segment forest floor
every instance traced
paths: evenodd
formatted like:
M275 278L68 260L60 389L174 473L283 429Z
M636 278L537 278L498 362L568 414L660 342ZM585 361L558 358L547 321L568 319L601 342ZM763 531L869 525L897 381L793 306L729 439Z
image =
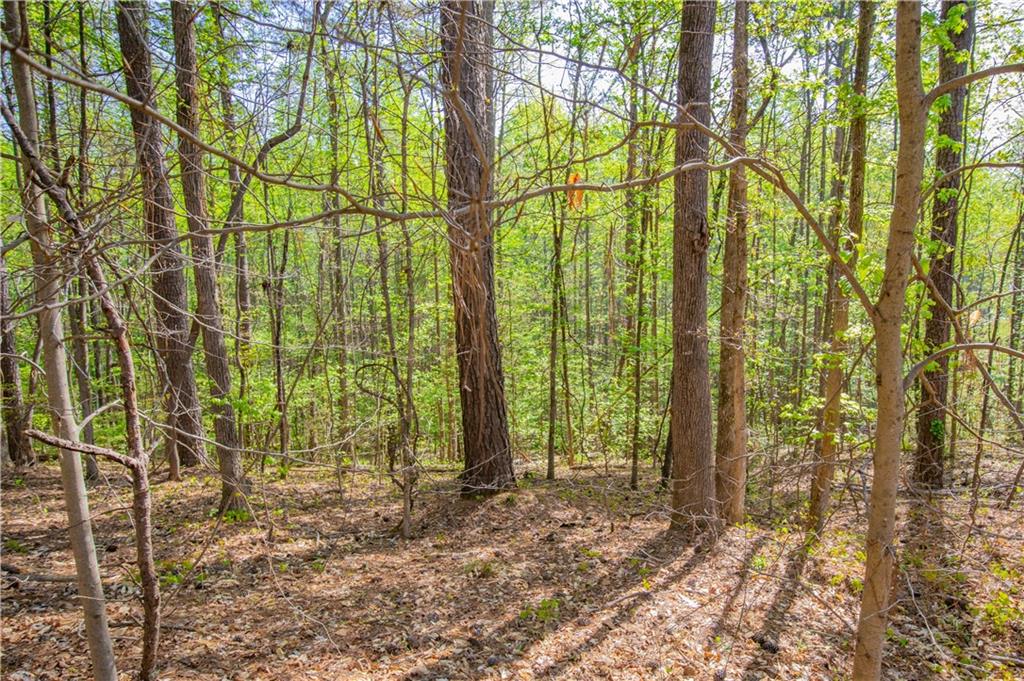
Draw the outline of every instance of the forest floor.
M215 481L194 478L155 485L156 552L164 586L160 679L848 679L864 559L861 491L844 493L823 542L805 554L796 522L747 523L699 546L669 534L665 492L629 493L625 470L560 470L561 481L522 480L518 490L478 500L459 498L450 479L424 482L414 513L414 539L398 539L399 500L390 481L364 475L340 497L335 480L317 473L292 469L287 479L260 484L252 498L253 514L240 513L218 523L207 514L219 499ZM1024 678L1024 593L1024 555L1020 502L1007 512L984 498L969 538L966 495L944 499L942 511L911 511L905 499L900 507L901 563L886 658L888 678ZM73 569L56 465L50 463L3 477L2 677L16 680L86 678L88 667L73 584L57 581ZM125 481L114 478L91 490L96 537L122 676L127 679L138 663L140 611ZM657 487L654 477L642 481L648 491Z

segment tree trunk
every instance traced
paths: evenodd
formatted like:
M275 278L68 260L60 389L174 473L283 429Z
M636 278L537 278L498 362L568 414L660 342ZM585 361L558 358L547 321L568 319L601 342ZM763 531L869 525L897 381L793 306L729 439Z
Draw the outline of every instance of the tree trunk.
M744 166L738 163L730 169L720 321L720 353L718 417L716 448L716 494L722 519L731 524L743 522L747 473L744 332L747 285L747 180ZM749 75L747 49L748 3L744 0L738 0L735 7L735 21L733 35L731 124L730 143L742 152L745 148Z
M845 358L848 346L846 338L849 322L849 299L837 279L833 288L830 355L827 366L823 390L825 401L822 417L822 433L818 459L812 484L807 529L817 532L821 531L829 507L836 458L840 444L838 440L841 417L841 401L845 371ZM847 234L840 237L837 249L846 256L852 270L856 262L857 253L856 246L862 236L864 216L864 196L866 169L867 121L863 105L856 104L850 127L851 168L850 173L850 204ZM859 13L853 91L854 98L862 98L866 96L870 62L870 45L874 24L875 3L870 0L859 2Z
M708 170L696 169L676 175L674 195L673 284L673 370L671 430L673 448L672 521L674 527L693 530L708 526L715 518L715 475L712 442L711 403L708 358L707 299L709 225L707 217L708 189ZM710 94L716 4L714 0L688 0L683 6L678 58L677 104L691 117L706 126L710 123ZM679 128L676 132L675 165L706 160L708 156L708 139L700 132ZM680 114L680 120L687 120L686 115Z
M175 430L169 436L175 439L177 456L182 465L193 465L204 457L202 421L189 340L188 300L182 253L179 247L172 194L164 161L161 125L143 112L132 108L131 115L138 168L142 179L145 227L155 257L152 267L153 304L156 312L155 329L158 351L165 368L169 386L168 417ZM154 105L156 95L153 87L150 54L147 41L145 4L137 0L124 0L117 3L117 21L127 93L134 99Z
M914 243L924 161L924 145L927 116L920 69L921 5L910 1L898 3L896 13L895 71L900 134L896 170L896 184L893 210L891 215L882 288L873 312L876 356L877 420L873 457L873 475L869 510L865 574L855 654L853 678L867 680L880 678L882 646L884 641L895 554L895 514L904 414L903 365L901 339L901 323Z
M65 440L77 441L78 431L69 387L63 326L60 314L61 266L54 253L41 195L32 190L30 160L23 155L22 160L26 179L22 202L26 225L31 238L31 247L35 272L34 285L47 385L47 400L56 433ZM75 561L78 592L83 608L86 636L95 680L116 681L117 675L92 531L91 519L79 453L61 449L60 468L72 549ZM9 53L11 74L19 110L20 126L32 146L38 149L39 129L30 67L14 53ZM4 0L4 27L7 40L27 52L31 51L24 4L11 0Z
M203 166L203 153L196 144L184 136L179 136L179 149L182 188L188 219L197 302L197 315L202 331L206 371L211 380L211 393L218 461L222 490L219 512L240 508L244 503L245 483L240 454L240 443L233 409L230 371L224 335L212 240L205 232L209 227L205 173ZM198 79L198 66L193 8L181 0L173 0L171 6L175 51L175 71L178 96L177 122L198 139L200 132L197 87Z
M487 125L489 102L486 85L492 57L489 27L481 19L481 2L446 0L441 6L442 82L444 93L444 117L449 219L448 232L452 273L464 447L463 493L491 492L515 486L511 455L494 292L493 232L490 210L481 203L491 199L493 159L490 153L493 130Z
M930 313L925 325L924 354L929 354L948 343L950 338L950 321L946 306L953 304L954 258L957 245L958 205L962 174L955 172L962 163L964 105L967 87L960 87L950 93L949 106L940 111L936 157L936 174L940 177L934 188L931 238L937 250L932 257L929 271L934 287L929 287ZM943 483L946 442L945 429L948 388L949 355L937 359L934 366L921 373L921 403L917 416L917 445L913 478L916 485L923 488L941 487ZM946 21L952 15L961 14L966 25L958 32L950 32L950 48L939 47L939 81L944 82L966 74L967 62L960 58L963 51L970 50L974 32L974 4L960 0L943 0L941 8L942 21ZM938 295L948 305L942 305L933 299Z
M5 453L15 465L29 465L35 463L35 456L30 439L24 433L24 429L30 426L30 412L24 403L15 341L14 326L10 319L11 312L6 261L3 255L0 255L0 354L0 380L2 387L4 433L0 436L5 438ZM32 187L26 187L26 191L31 191Z

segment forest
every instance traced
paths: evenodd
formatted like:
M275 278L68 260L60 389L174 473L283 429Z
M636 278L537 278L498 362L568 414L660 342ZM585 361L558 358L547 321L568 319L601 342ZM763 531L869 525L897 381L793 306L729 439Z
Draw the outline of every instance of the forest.
M0 347L2 475L0 677L16 681L74 679L1015 679L1024 673L1024 8L995 0L727 0L4 0L0 59Z

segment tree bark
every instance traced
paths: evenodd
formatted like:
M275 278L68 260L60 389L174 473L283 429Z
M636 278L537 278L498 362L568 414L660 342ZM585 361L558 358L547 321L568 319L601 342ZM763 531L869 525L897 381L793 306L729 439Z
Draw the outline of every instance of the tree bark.
M189 336L188 300L183 259L178 240L173 201L163 154L163 143L160 123L133 107L131 114L138 168L141 175L144 201L144 225L155 257L152 268L153 303L156 313L155 326L158 352L165 367L168 383L168 417L175 430L168 436L174 438L176 453L182 465L193 465L204 457L203 431ZM122 0L117 3L117 21L127 93L132 99L153 104L155 99L146 27L146 5L138 0Z
M845 372L845 357L848 347L846 336L849 324L849 299L837 279L833 290L830 351L824 385L825 404L823 409L821 442L812 484L807 529L817 532L821 531L829 507L835 463L840 444L838 440L841 417L841 402ZM859 11L853 91L854 100L850 134L851 157L849 222L847 233L836 246L845 255L851 268L855 266L857 254L856 246L863 233L867 138L867 121L863 100L866 96L870 62L870 45L874 24L875 2L862 0L859 4Z
M709 225L707 215L708 191L708 170L698 169L676 174L674 195L673 282L672 312L673 322L673 372L671 425L673 472L672 488L673 526L684 530L699 530L711 524L716 516L715 501L715 477L712 436L707 320L707 298ZM683 6L678 58L677 103L691 118L706 126L710 123L710 94L716 4L714 0L687 0ZM679 128L676 132L675 165L708 159L708 138L696 130ZM679 119L685 121L687 116L681 113Z
M55 438L34 430L27 433L50 444L70 451L104 455L125 465L131 473L133 494L132 519L136 542L137 565L139 569L144 613L141 660L139 678L147 681L154 677L160 630L160 598L159 581L153 556L152 539L151 498L147 472L148 456L143 446L138 407L134 365L127 327L110 294L108 284L93 252L85 252L83 258L87 272L96 290L111 338L116 348L119 362L121 393L124 406L126 442L131 456L125 457L114 452L61 437ZM15 137L37 178L39 184L54 202L74 241L83 245L88 237L77 213L68 201L66 192L40 160L37 149L14 123L10 110L0 104Z
M22 202L26 225L31 238L36 303L39 307L38 326L42 344L47 386L47 400L55 430L64 440L77 441L78 433L69 386L63 326L59 307L62 277L60 264L55 256L41 195L32 190L30 160L23 154L22 159L26 179ZM91 519L80 458L76 452L61 449L60 466L71 544L75 562L78 593L82 603L86 635L94 679L116 681L117 675L92 531ZM10 71L18 104L20 126L30 144L38 149L39 129L30 67L12 53L10 57ZM7 40L29 53L30 42L24 4L13 0L4 0L4 27Z
M211 380L211 392L218 463L222 489L219 512L243 507L246 484L241 461L239 440L234 410L231 403L232 394L230 370L223 330L223 318L220 305L212 240L205 232L209 227L206 184L202 150L193 142L182 135L179 140L182 188L185 204L191 244L197 304L197 317L201 326L206 370ZM196 12L182 0L172 0L171 7L175 52L175 71L178 96L177 121L185 129L198 138L200 134L198 103L198 67L194 21Z
M2 382L2 397L4 432L1 436L5 438L5 454L15 466L29 465L35 462L35 456L30 439L24 433L24 429L30 425L30 412L24 403L15 341L14 326L10 319L11 309L5 256L0 255L0 354L0 382Z
M511 455L494 292L494 265L492 216L483 203L491 198L493 162L487 81L492 58L489 26L482 19L482 2L447 0L441 5L442 85L444 92L444 116L449 218L448 224L463 427L464 470L461 476L464 494L493 492L515 486Z
M729 179L720 322L720 352L718 418L716 446L716 494L722 519L731 524L743 522L747 471L747 424L746 419L744 333L747 284L747 182L744 165L736 164L730 169ZM749 75L747 44L748 3L744 0L737 0L735 7L732 65L732 101L730 143L743 153L747 132L747 118Z
M901 324L911 264L924 163L924 145L927 114L921 77L920 50L921 6L917 2L905 1L897 3L896 18L895 70L900 129L894 202L890 222L882 287L872 315L875 334L877 399L877 421L873 457L873 475L869 510L865 574L854 661L853 678L866 680L879 679L896 548L894 544L896 499L898 486L905 397L902 380Z
M931 238L938 250L932 258L929 271L934 287L929 287L930 315L925 324L924 351L926 355L948 343L950 336L950 321L946 306L935 301L936 295L951 306L954 284L954 257L957 246L958 206L962 175L956 171L962 164L964 103L966 96L966 85L950 92L948 107L942 110L939 117L935 172L940 178L934 187ZM913 477L915 485L924 488L942 487L946 446L945 428L948 393L948 356L943 356L921 375L921 402L916 421L917 439ZM939 63L939 81L944 82L963 76L966 72L968 62L960 58L963 51L970 50L974 32L974 5L963 0L943 0L940 17L944 21L961 12L964 24L959 31L951 31L949 37L952 45L949 50L940 46Z

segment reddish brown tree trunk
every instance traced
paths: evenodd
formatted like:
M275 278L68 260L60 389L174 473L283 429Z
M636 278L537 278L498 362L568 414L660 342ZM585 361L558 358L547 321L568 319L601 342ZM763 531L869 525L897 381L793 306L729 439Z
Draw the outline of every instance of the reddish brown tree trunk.
M175 430L169 437L174 437L178 459L184 465L193 465L204 455L203 432L189 337L188 301L183 259L178 240L173 201L163 154L164 147L160 123L133 107L131 114L138 168L142 179L145 229L155 256L152 268L152 282L157 348L167 374L169 420ZM147 41L145 4L136 0L124 0L117 4L117 21L127 93L133 99L155 105L150 53Z
M718 419L716 447L716 493L722 519L729 523L743 522L747 473L744 332L747 282L747 182L744 165L738 164L730 168L722 292ZM747 51L748 6L746 0L738 0L735 7L735 21L733 35L731 144L742 153L747 133L747 109L749 74Z
M957 245L958 207L962 175L955 171L962 163L964 105L967 87L959 87L949 94L949 106L941 110L938 127L939 136L936 154L936 172L939 178L934 188L931 237L936 249L928 271L935 287L929 287L930 315L925 324L925 355L949 343L951 324L947 307L953 303L954 271L954 258ZM921 375L921 404L917 417L917 445L913 478L916 485L926 488L941 487L943 483L946 445L945 429L949 379L947 354ZM958 32L950 32L950 48L940 47L939 64L940 83L966 74L967 61L962 58L962 51L970 50L974 32L974 4L960 0L943 0L941 14L944 21L955 14L961 14L966 25ZM945 306L934 299L939 295Z
M452 275L463 428L464 464L462 479L464 493L492 492L515 485L511 456L494 293L493 229L491 211L483 203L491 199L493 151L487 85L492 56L489 26L482 20L483 2L447 0L441 6L442 84L444 91L444 117L449 219L448 229Z
M203 153L197 145L182 135L179 139L179 154L181 162L181 182L188 219L197 302L197 317L201 327L206 371L211 380L211 395L213 399L214 425L222 493L219 508L221 512L242 507L245 483L240 454L240 444L232 403L231 379L224 334L212 240L206 232L209 227ZM180 0L172 0L171 8L175 48L176 81L178 94L177 120L179 124L197 138L200 132L197 95L198 67L193 9Z
M696 169L676 175L674 202L673 280L673 381L671 425L673 472L672 488L673 526L693 530L708 526L715 519L715 477L712 437L707 318L707 302L709 225L707 216L708 194L708 170ZM680 114L680 120L685 121L690 117L706 126L710 123L710 94L716 4L714 0L687 0L683 6L678 58L677 102L687 114ZM679 128L676 133L675 164L680 165L708 160L708 138L696 130Z

